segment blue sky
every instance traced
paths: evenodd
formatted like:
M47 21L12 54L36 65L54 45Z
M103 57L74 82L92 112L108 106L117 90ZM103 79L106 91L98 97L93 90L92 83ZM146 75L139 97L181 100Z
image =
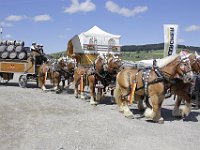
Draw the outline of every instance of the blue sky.
M138 45L145 44L160 43L164 41L163 28L163 24L179 24L178 39L178 44L184 44L190 46L196 46L200 47L200 0L0 0L0 24L3 28L3 33L1 38L5 39L20 40L25 41L25 46L30 46L33 41L44 45L44 51L47 53L51 53L66 50L68 40L75 35L88 30L95 25L96 25L105 31L114 34L121 35L121 45Z

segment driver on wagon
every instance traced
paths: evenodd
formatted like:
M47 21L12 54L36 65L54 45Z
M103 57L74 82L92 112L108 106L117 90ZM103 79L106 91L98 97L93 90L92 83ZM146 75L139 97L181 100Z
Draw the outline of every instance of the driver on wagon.
M33 42L31 48L31 52L33 56L35 59L35 61L37 65L40 65L44 62L42 61L46 61L48 59L44 56L43 51L43 49L42 50L42 51L41 51L35 42ZM43 45L41 46L43 47Z

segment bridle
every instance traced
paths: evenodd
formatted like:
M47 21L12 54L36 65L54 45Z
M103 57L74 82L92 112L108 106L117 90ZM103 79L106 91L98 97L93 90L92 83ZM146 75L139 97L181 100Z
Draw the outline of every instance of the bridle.
M189 58L187 57L181 57L178 65L176 66L178 67L180 63L180 69L182 73L181 75L179 72L180 77L185 77L188 73L192 71L192 70Z

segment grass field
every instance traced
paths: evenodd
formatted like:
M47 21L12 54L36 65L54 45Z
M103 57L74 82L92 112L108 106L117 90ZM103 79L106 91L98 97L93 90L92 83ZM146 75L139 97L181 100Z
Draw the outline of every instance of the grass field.
M132 61L136 61L148 59L153 59L162 58L163 56L163 50L153 50L155 51L150 51L146 52L148 51L131 52L122 52L121 55L122 59L125 60Z

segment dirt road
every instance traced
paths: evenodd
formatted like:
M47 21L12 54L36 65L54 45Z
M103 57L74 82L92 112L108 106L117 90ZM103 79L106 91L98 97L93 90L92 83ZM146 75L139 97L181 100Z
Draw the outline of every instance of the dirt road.
M0 85L0 150L84 150L142 150L146 149L151 150L195 150L199 149L200 139L200 110L192 110L191 114L185 119L177 119L172 117L171 114L174 102L172 99L165 100L162 111L165 120L165 124L159 124L148 122L143 119L127 119L119 112L117 106L109 104L109 100L105 104L101 104L97 106L91 106L88 101L74 98L72 88L67 92L65 91L59 95L52 92L45 93L39 89L33 84L28 88L19 88L17 82L17 78L6 85ZM138 114L137 109L133 109L134 113Z

